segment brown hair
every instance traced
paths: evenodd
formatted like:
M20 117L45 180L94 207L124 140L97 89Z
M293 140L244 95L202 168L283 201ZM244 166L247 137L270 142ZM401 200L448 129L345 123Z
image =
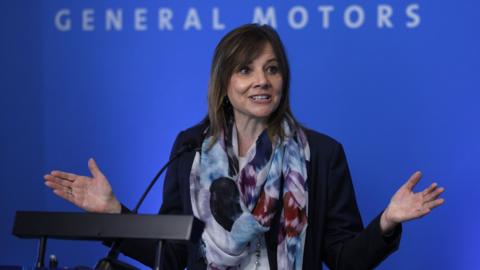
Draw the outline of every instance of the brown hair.
M267 121L269 138L273 139L277 135L283 138L284 134L281 126L283 119L287 119L290 125L298 126L297 122L293 116L290 108L289 99L290 73L289 65L284 47L277 32L271 27L266 25L251 24L247 24L233 30L224 36L215 49L214 56L212 62L208 90L208 112L209 132L213 137L212 143L217 140L222 130L226 127L228 122L233 120L233 110L227 98L227 89L233 72L240 66L247 64L253 60L259 55L266 44L270 44L277 59L283 83L282 96L278 108L272 113Z

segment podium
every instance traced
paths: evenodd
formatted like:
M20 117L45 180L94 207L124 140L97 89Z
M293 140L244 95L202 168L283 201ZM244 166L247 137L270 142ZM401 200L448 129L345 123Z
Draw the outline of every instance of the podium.
M200 237L203 227L203 223L197 219L190 215L157 215L135 214L111 214L89 213L54 212L41 212L17 211L14 222L13 233L17 237L29 239L40 239L36 267L43 267L45 254L46 242L48 238L70 240L110 241L128 239L148 239L157 241L157 247L155 259L155 269L159 269L160 257L163 240L191 241L195 241Z

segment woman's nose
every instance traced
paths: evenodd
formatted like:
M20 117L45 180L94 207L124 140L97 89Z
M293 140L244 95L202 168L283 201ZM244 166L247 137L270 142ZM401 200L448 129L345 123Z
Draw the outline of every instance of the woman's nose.
M268 78L265 73L264 71L256 71L254 75L255 82L254 86L258 88L267 89L270 85Z

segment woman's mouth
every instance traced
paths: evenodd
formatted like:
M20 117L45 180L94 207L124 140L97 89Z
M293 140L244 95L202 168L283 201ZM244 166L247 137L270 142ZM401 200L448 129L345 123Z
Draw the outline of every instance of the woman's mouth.
M268 95L265 94L261 95L257 95L249 96L249 99L256 103L268 103L270 102L272 98L271 95Z

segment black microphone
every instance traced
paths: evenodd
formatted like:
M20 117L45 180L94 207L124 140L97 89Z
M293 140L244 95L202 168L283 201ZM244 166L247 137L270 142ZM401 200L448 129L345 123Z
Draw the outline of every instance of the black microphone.
M187 152L196 151L200 150L202 148L198 147L195 147L194 143L188 142L182 145L182 146L172 157L157 173L150 183L146 190L145 191L142 195L135 207L132 211L132 213L136 214L141 205L150 191L151 189L154 185L163 172L169 167L169 165L183 154Z
M140 207L148 194L152 188L159 178L168 167L171 163L187 152L198 151L202 148L195 145L199 143L192 140L185 142L167 162L157 173L151 181L147 188L142 195L139 200L135 207L131 213L133 214L137 214ZM107 257L103 258L96 264L95 269L100 270L138 270L135 267L128 264L117 259L119 255L122 243L122 239L118 239L113 242L108 254Z

